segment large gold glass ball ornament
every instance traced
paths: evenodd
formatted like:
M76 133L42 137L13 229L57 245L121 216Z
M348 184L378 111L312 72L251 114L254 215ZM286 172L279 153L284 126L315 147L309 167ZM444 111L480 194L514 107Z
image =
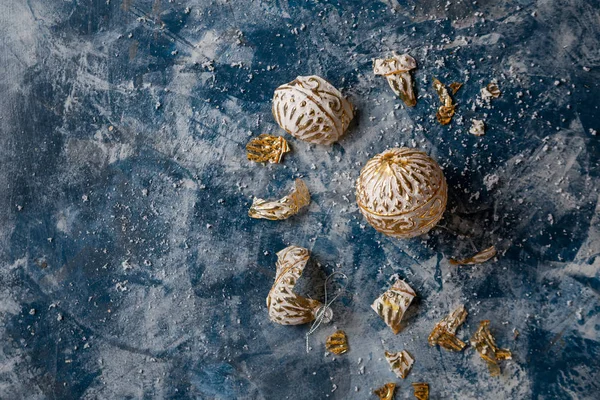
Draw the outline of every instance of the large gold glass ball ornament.
M321 77L315 76L299 76L294 81L280 86L275 90L272 107L273 114L280 127L293 136L297 138L311 143L329 145L339 140L346 130L353 117L353 107L334 86Z
M440 166L424 152L409 148L392 148L381 153L369 160L363 168L356 183L356 196L358 205L361 212L367 220L376 230L389 236L401 238L411 238L425 233L434 227L442 217L446 207L447 199L447 184Z

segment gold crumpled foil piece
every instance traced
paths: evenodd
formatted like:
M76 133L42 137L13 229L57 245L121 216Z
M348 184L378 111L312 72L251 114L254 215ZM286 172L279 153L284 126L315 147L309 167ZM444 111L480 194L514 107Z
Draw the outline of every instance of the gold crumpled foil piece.
M463 304L461 305L436 324L428 339L430 346L440 345L439 346L451 351L462 351L467 344L456 337L456 331L464 322L468 314Z
M411 303L416 294L412 288L407 283L402 280L398 279L391 288L384 293L374 301L371 307L384 321L393 331L396 335L401 329L401 321L405 312Z
M294 188L290 194L279 200L273 201L269 201L258 198L254 198L252 205L248 213L250 217L259 219L280 220L286 219L298 213L300 209L310 204L310 194L306 185L302 179L296 179Z
M489 329L489 320L480 321L480 325L478 329L473 335L471 339L471 345L475 347L481 357L487 362L489 371L492 376L498 376L501 372L498 364L498 360L503 360L512 359L511 350L498 348L492 335Z
M257 137L252 139L246 146L248 160L260 163L268 162L271 163L280 163L284 154L290 151L290 148L286 140L282 137L274 136L267 134L262 134Z
M486 87L487 92L491 95L492 98L499 98L501 94L501 92L497 84L492 82L493 83L488 84Z
M471 124L472 122L471 128L470 126L469 132L475 136L481 136L485 135L485 124L483 120L472 119Z
M417 400L428 400L429 398L429 387L428 383L422 382L418 382L420 383L412 383L412 384L414 391L414 395Z
M415 59L408 54L398 55L394 54L392 57L385 59L377 59L373 61L373 70L374 74L383 76L387 79L388 83L394 92L407 106L412 107L416 106L416 97L412 77L410 71L417 67Z
M450 84L449 87L452 91L452 95L456 94L458 91L463 85L463 83L458 82L454 82Z
M326 343L326 350L334 354L343 354L347 352L349 348L346 334L343 330L338 330L327 338Z
M436 116L441 125L445 125L449 124L455 112L455 108L456 106L453 102L445 86L437 79L433 77L433 85L439 97L442 104L438 109Z
M395 383L386 383L382 388L376 389L373 393L378 396L380 400L393 400L394 398L395 387L396 387Z
M400 378L405 379L410 371L414 362L414 358L405 350L396 353L392 353L385 351L385 357L389 364L392 371Z
M474 256L459 260L454 259L450 259L450 264L455 265L471 265L480 264L485 262L497 255L497 251L494 245L488 248L474 255Z
M271 321L282 325L296 325L308 323L314 320L319 310L323 305L321 302L300 296L294 293L294 288L304 269L309 259L309 252L307 249L295 246L290 246L277 253L278 258L276 266L277 269L275 281L270 291L266 300L269 313L269 317Z

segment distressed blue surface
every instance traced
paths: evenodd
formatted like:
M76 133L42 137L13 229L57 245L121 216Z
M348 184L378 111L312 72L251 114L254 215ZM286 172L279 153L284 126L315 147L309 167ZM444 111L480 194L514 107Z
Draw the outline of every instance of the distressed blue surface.
M157 1L141 0L23 1L1 0L0 9L0 273L0 399L187 399L362 399L389 380L398 383L397 399L412 398L411 382L429 381L432 399L596 399L600 397L600 284L599 127L600 2L591 0L478 2L414 1ZM355 206L353 185L362 165L375 154L398 144L422 148L442 164L449 184L449 205L441 225L423 238L402 241L381 236L366 224ZM282 134L270 114L272 90L299 75L320 74L342 90L358 110L347 136L332 147L315 147L286 136L293 150L281 165L263 166L246 161L244 147L249 138L264 132ZM276 252L291 243L311 249L312 259L298 287L303 294L322 299L324 278L334 270L349 275L348 292L334 304L334 321L311 336L311 351L306 354L304 336L309 327L281 327L268 321L264 300L274 279ZM458 355L427 346L426 339L434 324L459 303L465 303L470 315L458 335L466 341L482 319L489 319L498 344L513 350L513 360L502 363L502 376L490 379L485 364L470 347ZM406 50L417 59L418 107L405 110L382 78L372 75L371 59ZM404 331L395 337L369 306L388 286L394 273L407 280L419 294ZM308 210L282 222L251 220L246 214L252 197L277 198L288 192L295 177L304 178L314 198ZM444 128L433 119L438 102L430 82L434 76L445 82L466 82L455 98L459 105L453 125ZM395 379L382 353L407 349L417 360L407 380ZM471 254L494 243L500 251L497 263L455 268L447 260ZM324 341L337 327L347 332L352 350L343 356L324 356ZM492 80L497 80L503 95L488 108L475 104L480 89ZM477 138L468 133L471 118L486 119L487 135Z

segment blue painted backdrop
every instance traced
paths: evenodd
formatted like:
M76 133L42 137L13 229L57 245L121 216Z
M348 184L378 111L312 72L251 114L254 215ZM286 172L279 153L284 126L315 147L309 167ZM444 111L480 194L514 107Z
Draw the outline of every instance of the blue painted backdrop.
M1 1L0 15L0 399L187 399L372 399L372 390L391 380L399 385L397 398L412 398L411 381L429 381L432 399L600 399L600 274L599 155L600 3L595 0L421 1L149 0ZM401 145L422 148L444 167L450 190L448 209L440 226L422 238L402 241L381 236L365 223L356 206L352 187L363 163L379 151ZM320 74L342 90L358 110L347 136L332 147L311 146L286 135L293 150L281 165L262 166L245 160L245 142L261 133L282 134L270 113L272 90L299 75ZM349 276L348 292L333 305L334 321L314 333L309 354L303 338L309 327L282 327L269 322L264 300L274 279L276 252L291 243L311 249L312 259L297 290L322 300L324 276L338 270ZM466 341L482 319L489 319L498 344L513 350L513 361L502 362L502 376L491 379L484 363L471 347L458 355L427 346L426 339L435 322L460 303L466 304L470 315L458 335ZM372 58L409 51L420 65L415 75L419 98L415 109L405 109L381 77L372 75ZM403 332L395 336L368 306L388 286L394 273L408 281L419 294ZM252 220L246 214L252 197L277 198L288 192L296 176L305 179L314 198L308 210L283 222ZM431 86L431 78L466 83L456 95L457 114L451 126L442 127L433 118L439 102ZM405 382L393 377L382 353L407 349L417 360ZM500 251L498 261L474 267L451 267L449 258L469 255L494 243ZM337 327L347 332L352 350L343 356L325 356L324 341ZM480 89L495 79L503 94L488 107L476 101ZM478 138L468 133L471 117L487 121L487 135Z

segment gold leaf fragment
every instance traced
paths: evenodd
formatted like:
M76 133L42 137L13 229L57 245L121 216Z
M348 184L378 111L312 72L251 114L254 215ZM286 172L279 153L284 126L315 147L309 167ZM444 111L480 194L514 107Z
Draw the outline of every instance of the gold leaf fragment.
M485 133L485 124L483 120L472 119L472 124L470 128L469 133L470 133L476 136L483 136Z
M418 383L412 383L412 384L414 391L414 395L417 400L428 400L429 398L429 387L428 383L420 382Z
M430 346L440 345L439 346L451 351L459 351L463 350L466 344L456 337L456 331L464 322L468 313L463 305L461 305L436 324L428 339Z
M401 321L405 312L411 303L416 294L412 288L405 282L399 279L395 282L393 286L374 301L371 307L384 321L393 331L396 335L401 329Z
M246 146L248 160L260 163L268 162L273 163L280 163L284 154L290 151L287 141L282 137L274 136L266 134L262 134L257 137L252 139Z
M500 89L499 88L496 83L489 83L486 87L487 91L490 93L491 97L496 98L500 97L501 93Z
M480 325L478 329L473 335L471 339L471 345L475 347L481 357L487 362L489 371L492 376L496 376L500 374L500 368L498 364L498 360L504 360L511 359L512 357L510 350L498 348L492 335L489 329L489 320L480 321Z
M338 330L327 338L326 343L326 350L334 354L343 354L347 352L349 348L348 346L347 337L344 331Z
M385 351L385 357L389 364L392 371L400 378L405 379L410 371L414 362L414 358L405 350L400 351L402 352L392 353Z
M378 396L380 400L393 400L394 396L395 388L396 387L395 383L386 383L382 388L376 389L373 393Z
M449 86L452 91L452 95L456 94L458 91L463 85L463 83L458 82L454 82L449 85Z
M433 77L433 84L434 88L438 94L440 100L442 104L438 109L436 116L441 125L445 125L449 124L455 112L456 105L453 103L451 98L445 86L437 79Z
M454 259L450 259L450 264L455 265L471 265L480 264L485 262L496 256L497 252L495 246L492 246L478 253L471 257L459 260Z
M412 77L410 71L416 68L416 62L414 58L407 54L399 55L394 54L392 57L385 59L378 59L374 60L373 65L374 74L386 77L388 83L396 95L398 95L407 106L412 107L416 105L416 97L413 85Z
M259 219L280 220L286 219L298 213L300 209L306 206L310 203L310 194L306 185L302 179L296 179L294 188L290 194L276 201L269 201L257 198L254 198L253 203L248 213L250 217Z
M309 299L298 295L293 291L296 283L302 274L309 258L309 252L307 249L295 246L290 246L277 253L278 260L276 266L277 269L275 281L269 293L266 301L269 313L269 317L271 321L282 325L297 325L312 322L316 317L317 313L323 304L317 300Z

